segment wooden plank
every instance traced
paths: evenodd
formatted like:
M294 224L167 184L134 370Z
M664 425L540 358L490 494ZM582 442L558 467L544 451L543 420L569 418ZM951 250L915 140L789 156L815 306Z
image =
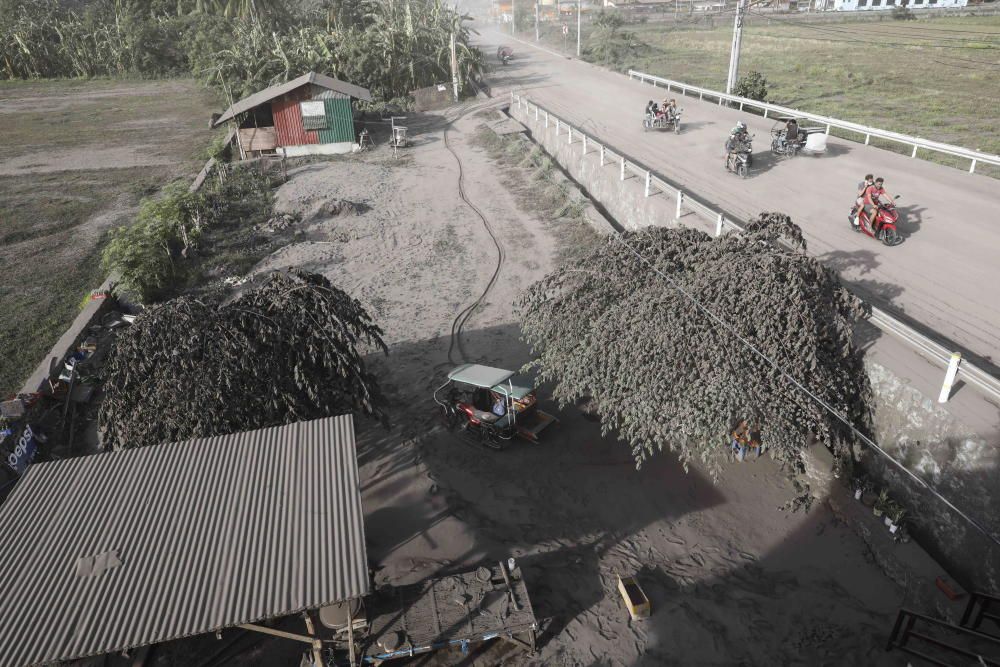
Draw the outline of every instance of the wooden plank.
M274 127L262 127L260 128L243 128L239 130L240 140L245 151L257 151L272 150L278 147L277 139L277 135Z

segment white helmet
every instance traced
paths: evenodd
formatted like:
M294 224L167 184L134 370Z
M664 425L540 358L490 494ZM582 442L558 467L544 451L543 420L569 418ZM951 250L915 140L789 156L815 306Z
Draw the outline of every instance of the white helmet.
M740 120L737 124L737 128L741 130L746 130L747 126L745 122L741 121Z

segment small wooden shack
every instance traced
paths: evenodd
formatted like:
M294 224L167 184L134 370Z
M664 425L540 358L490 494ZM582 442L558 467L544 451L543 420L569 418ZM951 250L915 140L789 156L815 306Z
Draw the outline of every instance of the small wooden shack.
M214 128L228 122L236 125L234 153L244 159L273 154L289 157L322 154L350 153L356 146L353 100L372 101L369 90L314 72L310 72L295 79L260 91L241 100L212 122Z

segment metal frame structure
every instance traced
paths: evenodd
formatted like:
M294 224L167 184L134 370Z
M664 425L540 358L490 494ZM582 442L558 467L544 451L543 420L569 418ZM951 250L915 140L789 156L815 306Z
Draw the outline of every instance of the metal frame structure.
M946 154L970 160L969 173L974 173L977 165L983 163L1000 167L1000 156L890 131L811 113L696 86L633 70L628 70L628 77L654 86L665 86L669 92L675 88L685 95L697 94L700 100L706 97L717 99L720 106L725 102L739 105L740 111L747 107L761 110L766 119L769 113L798 116L825 125L827 135L833 127L865 136L864 144L869 145L872 137L895 142L912 147L911 158L917 157L918 149Z

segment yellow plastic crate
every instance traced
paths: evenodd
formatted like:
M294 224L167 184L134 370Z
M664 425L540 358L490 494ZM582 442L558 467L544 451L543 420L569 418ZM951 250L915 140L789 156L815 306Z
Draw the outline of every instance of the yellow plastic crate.
M643 590L634 577L622 577L618 575L618 588L625 602L627 608L632 619L636 620L650 616L651 610L650 601Z

